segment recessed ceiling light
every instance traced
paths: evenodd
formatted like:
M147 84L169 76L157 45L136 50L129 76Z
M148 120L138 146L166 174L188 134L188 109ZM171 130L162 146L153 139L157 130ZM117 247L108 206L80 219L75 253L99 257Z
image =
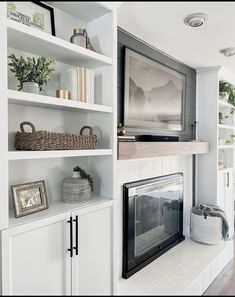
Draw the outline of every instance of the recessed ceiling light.
M196 14L192 14L188 16L184 19L184 23L189 26L194 27L199 27L205 24L205 23L207 19L207 15L203 13L194 13Z
M235 47L231 47L229 48L225 48L220 50L220 53L225 55L226 57L230 57L234 55L235 55Z

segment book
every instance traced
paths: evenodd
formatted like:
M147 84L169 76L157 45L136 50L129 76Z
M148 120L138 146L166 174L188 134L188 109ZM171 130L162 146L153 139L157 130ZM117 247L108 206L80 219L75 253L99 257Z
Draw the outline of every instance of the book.
M94 70L86 69L88 68L77 68L77 100L83 102L95 103L94 102Z
M137 140L133 139L118 139L118 142L134 142Z
M80 68L75 69L77 70L77 100L80 101L82 100L80 100L81 96L81 89L80 74Z
M85 82L85 78L84 76L85 72L84 68L80 68L80 89L81 87L80 94L80 101L84 102L85 100L85 87L84 89Z
M135 140L136 137L135 136L131 136L126 135L122 136L117 136L118 139L131 139Z
M85 69L84 71L84 75L85 81L84 81L85 97L85 102L89 102L90 94L90 71L89 69Z
M78 90L77 83L77 70L72 68L69 69L60 75L60 86L62 90L68 90L70 93L70 99L73 100L77 100L78 96L77 91Z
M136 140L135 136L117 136L118 142L135 142Z
M94 104L94 70L89 69L85 69L85 86L86 92L85 97L85 101L90 103Z
M94 104L94 92L95 86L94 88L95 84L95 75L94 70L90 70L90 95L89 102L93 104Z

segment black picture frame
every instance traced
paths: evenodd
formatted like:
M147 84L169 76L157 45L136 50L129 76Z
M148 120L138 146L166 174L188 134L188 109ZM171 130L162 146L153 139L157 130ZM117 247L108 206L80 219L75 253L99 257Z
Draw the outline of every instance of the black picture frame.
M33 3L45 9L49 10L50 14L51 24L51 31L53 36L56 36L55 27L54 11L55 10L51 7L39 1L30 1Z
M7 17L12 20L24 25L28 26L46 33L53 36L56 36L55 28L55 24L54 11L53 7L47 5L39 1L18 2L8 1L7 4ZM46 22L44 24L44 13ZM38 10L35 13L34 10Z

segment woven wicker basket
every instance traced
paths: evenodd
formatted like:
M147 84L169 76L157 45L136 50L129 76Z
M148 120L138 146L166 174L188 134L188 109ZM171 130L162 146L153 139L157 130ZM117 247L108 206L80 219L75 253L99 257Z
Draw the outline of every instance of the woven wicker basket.
M15 146L17 150L39 151L58 150L76 150L95 149L97 142L97 136L93 134L93 129L89 126L85 126L80 130L80 134L58 133L51 132L45 131L36 131L35 126L30 122L22 122L20 125L21 132L17 131L15 141ZM32 129L32 132L25 132L24 127L25 125L29 125ZM83 131L88 128L90 131L90 135L83 135Z

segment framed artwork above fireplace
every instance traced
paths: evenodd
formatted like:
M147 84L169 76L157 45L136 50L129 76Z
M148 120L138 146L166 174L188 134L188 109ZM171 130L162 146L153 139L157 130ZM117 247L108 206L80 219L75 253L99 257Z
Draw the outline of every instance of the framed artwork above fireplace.
M126 127L146 129L146 131L151 133L151 129L160 128L158 129L169 131L184 131L185 111L185 75L146 57L126 47L125 48L125 64L124 87L124 124Z

